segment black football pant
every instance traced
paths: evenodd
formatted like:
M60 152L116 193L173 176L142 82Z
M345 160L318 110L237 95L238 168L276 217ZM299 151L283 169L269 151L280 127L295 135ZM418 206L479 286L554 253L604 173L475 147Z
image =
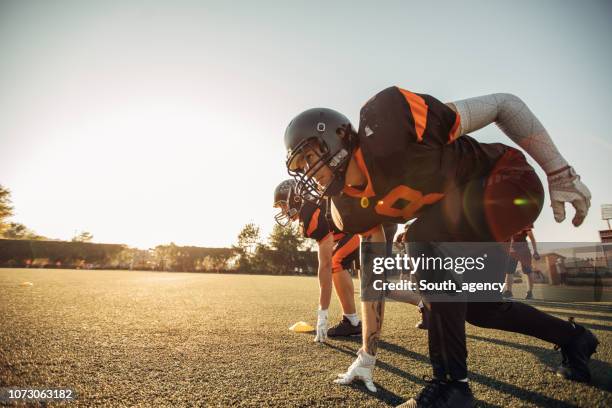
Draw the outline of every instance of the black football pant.
M543 187L535 172L519 151L512 149L499 161L497 166L487 178L475 180L466 185L448 192L444 198L425 212L411 225L409 234L411 255L418 253L427 256L443 256L432 242L505 242L514 234L535 221L541 210L544 197ZM430 358L435 378L463 379L467 377L467 356L465 326L466 321L476 326L520 333L538 338L559 345L565 345L575 333L573 325L522 303L516 302L504 302L500 295L499 302L432 302L428 334ZM498 280L503 282L504 270L500 269ZM429 271L417 278L431 280L432 276L425 276ZM500 244L500 251L504 251L504 246Z

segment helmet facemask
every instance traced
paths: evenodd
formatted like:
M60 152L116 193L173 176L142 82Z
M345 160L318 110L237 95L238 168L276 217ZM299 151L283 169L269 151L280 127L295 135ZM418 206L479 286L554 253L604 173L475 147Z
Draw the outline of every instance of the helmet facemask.
M279 225L284 227L290 224L298 213L298 209L290 208L286 201L280 201L274 206L280 208L280 210L274 217L275 220Z
M350 157L350 149L343 146L335 152L330 152L325 142L319 138L313 138L302 141L295 149L291 151L287 161L287 166L289 174L296 180L296 192L302 199L310 201L319 206L323 198L336 195L340 193L344 186L346 169L348 165ZM331 171L331 176L330 180L326 180L326 184L322 185L315 179L315 175L326 166ZM307 153L317 156L312 164L301 167L299 162L305 163L304 155Z
M279 225L284 227L290 224L294 220L296 219L301 208L302 204L302 200L300 196L296 194L294 188L290 188L286 196L280 199L274 203L274 207L281 210L274 216L275 220Z

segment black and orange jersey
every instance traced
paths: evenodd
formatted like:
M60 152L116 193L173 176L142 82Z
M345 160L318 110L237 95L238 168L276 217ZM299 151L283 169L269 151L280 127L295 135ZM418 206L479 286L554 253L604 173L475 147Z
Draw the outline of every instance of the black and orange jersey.
M341 232L333 223L328 222L326 214L326 206L325 201L321 206L317 206L310 201L305 201L300 211L299 216L300 228L304 237L313 239L319 242L333 233L334 246L332 252L332 273L336 273L343 270L349 269L353 262L359 261L359 252L360 240L358 235Z
M313 239L318 242L322 240L331 233L336 235L342 233L332 223L331 227L326 216L326 212L325 201L320 207L308 201L304 201L299 213L299 218L300 228L304 237Z
M362 189L347 185L340 194L332 198L332 215L337 226L347 233L365 233L376 226L386 222L403 223L418 216L422 209L441 200L449 189L460 187L471 180L488 175L497 161L509 147L499 143L489 144L480 143L468 136L458 137L460 116L442 102L429 95L412 93L397 87L391 87L382 91L369 100L361 109L358 133L358 145L353 153L355 161L366 177L367 183Z

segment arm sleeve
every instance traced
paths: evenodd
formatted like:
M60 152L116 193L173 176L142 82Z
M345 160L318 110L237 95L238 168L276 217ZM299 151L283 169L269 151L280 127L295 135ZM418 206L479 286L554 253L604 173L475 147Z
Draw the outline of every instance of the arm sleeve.
M524 149L541 167L548 174L568 165L556 147L545 128L524 102L515 95L504 93L498 93L452 102L461 118L459 134L464 134L476 131L492 123L496 123L499 128L512 140Z

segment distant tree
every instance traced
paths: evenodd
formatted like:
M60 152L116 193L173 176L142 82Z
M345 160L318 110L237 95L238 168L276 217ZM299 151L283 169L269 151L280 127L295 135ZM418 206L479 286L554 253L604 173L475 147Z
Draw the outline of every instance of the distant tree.
M238 236L238 241L236 245L240 252L246 254L253 254L257 246L261 241L260 232L260 228L253 223L247 223L240 232Z
M297 227L290 224L286 226L282 226L278 224L275 224L268 240L270 247L282 253L289 254L294 254L304 247L305 239Z
M224 254L220 253L218 254L208 255L203 258L199 260L199 269L205 271L224 271L228 269L228 262L231 256L231 253Z
M276 224L268 238L268 243L274 251L267 256L272 258L272 272L279 274L285 274L297 267L301 264L301 259L300 250L306 249L308 242L300 232L298 227L291 224L284 226Z
M39 235L22 224L14 222L7 223L6 229L4 230L3 237L7 239L13 239L36 240L47 240L47 238Z
M10 223L5 220L13 215L13 210L12 203L10 197L10 191L6 188L0 185L0 236L10 227Z
M82 232L78 234L71 239L72 242L91 242L93 239L93 235L90 233L86 231L82 231Z
M162 270L173 270L175 266L177 257L178 247L172 242L168 245L159 245L155 247L154 252L154 257L157 269Z
M237 243L233 248L238 257L237 262L238 270L245 272L252 272L258 264L259 255L266 246L261 243L260 228L253 223L248 223L243 227L238 236Z

